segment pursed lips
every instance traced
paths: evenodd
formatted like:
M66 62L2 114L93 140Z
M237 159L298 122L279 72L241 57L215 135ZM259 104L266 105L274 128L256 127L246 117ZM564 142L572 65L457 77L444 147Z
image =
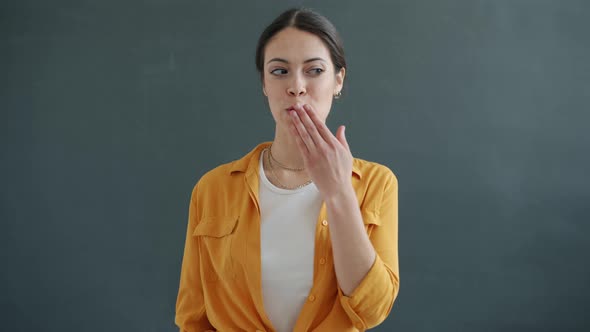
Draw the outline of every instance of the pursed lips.
M301 107L305 104L301 103L297 103L285 109L288 111L295 110L295 106L297 106Z

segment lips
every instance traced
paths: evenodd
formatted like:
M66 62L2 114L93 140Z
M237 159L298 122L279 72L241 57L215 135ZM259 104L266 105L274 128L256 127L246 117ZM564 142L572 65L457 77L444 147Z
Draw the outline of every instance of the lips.
M294 110L292 111L294 111L296 106L301 107L302 107L303 103L298 102L296 103L291 106L285 109L288 111Z

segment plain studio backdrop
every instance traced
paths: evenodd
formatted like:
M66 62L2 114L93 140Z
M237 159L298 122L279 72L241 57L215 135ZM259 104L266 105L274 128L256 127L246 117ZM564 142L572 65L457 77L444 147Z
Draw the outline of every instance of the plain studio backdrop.
M239 158L261 141L273 139L274 124L253 63L257 37L276 15L292 6L305 5L331 19L343 36L348 65L343 97L334 104L327 124L333 131L343 123L354 156L388 165L399 179L399 245L401 290L389 318L374 331L588 331L590 302L590 148L590 2L581 0L325 1L190 1L186 0L104 1L2 1L0 8L1 211L0 248L0 331L176 331L173 322L191 189L201 175L214 166Z

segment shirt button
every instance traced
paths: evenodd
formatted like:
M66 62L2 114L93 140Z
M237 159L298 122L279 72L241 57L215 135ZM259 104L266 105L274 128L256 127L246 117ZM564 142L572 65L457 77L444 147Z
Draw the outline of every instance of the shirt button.
M326 263L326 259L325 258L321 258L319 261L320 264L322 265Z
M328 221L327 220L323 220L322 223L323 226L327 226L328 225Z
M315 296L314 295L310 295L308 298L309 301L311 302L315 301Z

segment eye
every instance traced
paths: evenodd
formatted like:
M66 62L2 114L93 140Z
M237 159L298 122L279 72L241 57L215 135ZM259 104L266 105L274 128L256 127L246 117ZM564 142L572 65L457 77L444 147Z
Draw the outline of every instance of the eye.
M270 72L270 73L274 75L279 76L283 75L287 73L287 70L286 69L278 68L279 69L275 69Z
M315 75L318 75L325 71L321 68L314 68L309 71L310 72Z

